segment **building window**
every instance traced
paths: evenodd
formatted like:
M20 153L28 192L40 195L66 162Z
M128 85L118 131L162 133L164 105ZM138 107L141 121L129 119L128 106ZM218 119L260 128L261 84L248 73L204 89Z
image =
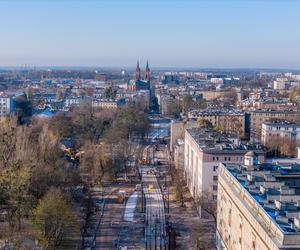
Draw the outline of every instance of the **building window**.
M219 166L213 166L213 171L217 171L218 167Z
M213 176L213 180L216 181L218 180L218 176Z
M213 190L216 191L217 191L217 186L215 185L213 185Z

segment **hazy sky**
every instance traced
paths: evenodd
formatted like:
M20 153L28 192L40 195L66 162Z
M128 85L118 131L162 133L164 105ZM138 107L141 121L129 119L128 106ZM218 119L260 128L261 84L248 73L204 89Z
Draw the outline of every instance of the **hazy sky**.
M134 66L138 57L143 65L148 57L151 66L218 67L275 67L300 69L300 1L296 0L80 0L0 0L0 66L19 66L23 64L42 66Z

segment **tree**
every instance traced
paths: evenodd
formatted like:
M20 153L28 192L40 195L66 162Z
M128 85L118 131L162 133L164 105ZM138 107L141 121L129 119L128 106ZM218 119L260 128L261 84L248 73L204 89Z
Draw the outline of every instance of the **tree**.
M62 138L70 138L74 136L74 129L72 125L72 122L71 117L70 117L63 113L58 113L58 114L52 117L49 121L49 129L55 133L57 137Z
M32 113L32 107L31 103L28 99L26 95L21 95L23 96L19 96L14 99L15 107L15 113L18 118L18 123L20 124L24 124L31 115Z
M193 105L193 99L191 95L187 95L183 97L182 104L182 109L183 113L186 113Z
M295 87L291 88L289 95L289 100L292 102L296 102L300 95L300 87Z
M170 113L173 117L177 119L178 118L180 118L181 111L181 107L180 106L178 103L174 103L170 105L168 113Z
M111 126L112 120L115 116L114 112L108 112L104 110L97 110L93 109L91 105L85 104L72 109L68 117L70 120L71 124L70 124L73 137L76 141L78 146L83 146L86 141L98 141L103 134L106 129Z
M99 145L91 143L88 143L83 147L84 153L80 162L80 168L81 172L89 176L89 180L93 183L88 183L91 184L102 184L103 179L106 177L113 176L114 174L114 170L112 166L112 162L110 153L109 153L107 148L105 144Z
M137 107L133 106L126 106L118 110L118 111L114 120L113 124L114 125L110 128L115 132L119 130L125 135L125 138L129 138L129 137L134 135L140 137L144 137L148 131L149 127L149 120L142 110L141 112Z
M47 249L56 249L62 242L65 239L71 234L79 230L79 226L71 207L64 196L62 192L58 189L51 188L47 193L39 202L38 206L34 211L34 223L38 231L39 237Z
M0 123L0 159L0 169L8 167L8 165L15 155L16 142L16 135L17 125L15 120L11 118L6 118L1 122Z
M172 168L171 166L169 170L171 175L172 181L175 185L176 191L176 193L177 198L180 202L182 208L184 205L184 196L186 184L183 177L182 177L177 169L173 166Z
M39 156L43 162L48 163L50 163L57 162L62 154L62 152L58 145L58 139L54 134L49 128L47 124L45 124L42 130L39 135L38 142L38 146L37 150L39 151Z
M203 118L199 118L197 121L199 125L200 128L212 129L213 127L212 123L209 121Z
M11 229L15 229L16 221L17 223L17 229L20 230L21 228L21 221L22 217L28 214L30 207L31 202L31 198L29 194L29 188L31 172L29 168L21 166L20 163L14 163L11 167L4 170L0 172L0 198L1 204L6 204L8 208L7 211L8 212L7 219Z
M114 86L109 86L109 87L105 89L104 94L105 98L110 99L115 99L116 97L117 91L112 87Z
M39 200L40 198L44 196L51 187L54 187L68 189L70 190L73 186L80 185L81 183L79 172L77 169L72 169L58 162L57 164L59 167L56 166L56 164L52 165L47 165L43 163L39 163L32 167L32 172L30 180L30 186L29 190L31 195L34 197L35 201Z
M199 97L196 97L196 101L194 102L195 108L200 109L205 109L207 108L207 104L205 98L204 100L201 96L197 96Z
M202 211L204 211L213 217L214 221L216 221L217 217L217 201L213 199L213 195L209 192L205 190L204 190L200 193L202 194L195 199L195 204L198 209L200 209L200 213Z

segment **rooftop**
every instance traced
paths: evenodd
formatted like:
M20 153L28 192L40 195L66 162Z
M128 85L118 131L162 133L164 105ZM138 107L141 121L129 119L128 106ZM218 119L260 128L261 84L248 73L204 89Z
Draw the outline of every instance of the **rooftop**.
M239 137L236 135L219 132L211 129L199 128L190 128L192 129L187 129L187 131L195 141L202 150L208 153L220 153L225 151L228 153L233 152L231 153L236 153L239 151L244 154L249 151L253 151L257 154L264 154L263 147L259 144L244 144L240 143Z
M231 164L225 163L224 166L240 184L260 206L263 210L281 230L285 234L291 233L300 235L300 165L295 163L289 163L278 165L271 163L266 163L250 167L240 164Z
M294 113L299 114L300 111L291 109L287 110L281 110L265 109L257 109L249 111L252 113L281 113L279 114Z
M300 127L300 122L296 122L282 121L273 121L271 122L264 122L263 124L267 125L268 126L273 126L288 127Z
M238 115L243 116L245 114L244 111L239 110L235 109L218 109L208 108L210 109L200 110L193 110L189 112L189 115L196 116L204 116L213 115L217 116L226 115L230 116L231 115Z

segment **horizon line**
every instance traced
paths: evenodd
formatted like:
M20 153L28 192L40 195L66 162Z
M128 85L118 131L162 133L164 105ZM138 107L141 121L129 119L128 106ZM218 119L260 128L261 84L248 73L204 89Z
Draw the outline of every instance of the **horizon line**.
M169 69L175 68L173 69L242 69L275 70L300 70L300 68L284 66L277 67L267 66L254 66L256 67L250 66L160 66L152 66L151 68L151 63L149 63L151 69L160 69L164 68ZM56 68L102 68L123 69L135 69L136 65L127 66L121 65L112 66L110 65L34 65L23 64L19 65L0 65L0 69L7 68L12 68L29 69L27 70L38 68L49 68L47 69Z

